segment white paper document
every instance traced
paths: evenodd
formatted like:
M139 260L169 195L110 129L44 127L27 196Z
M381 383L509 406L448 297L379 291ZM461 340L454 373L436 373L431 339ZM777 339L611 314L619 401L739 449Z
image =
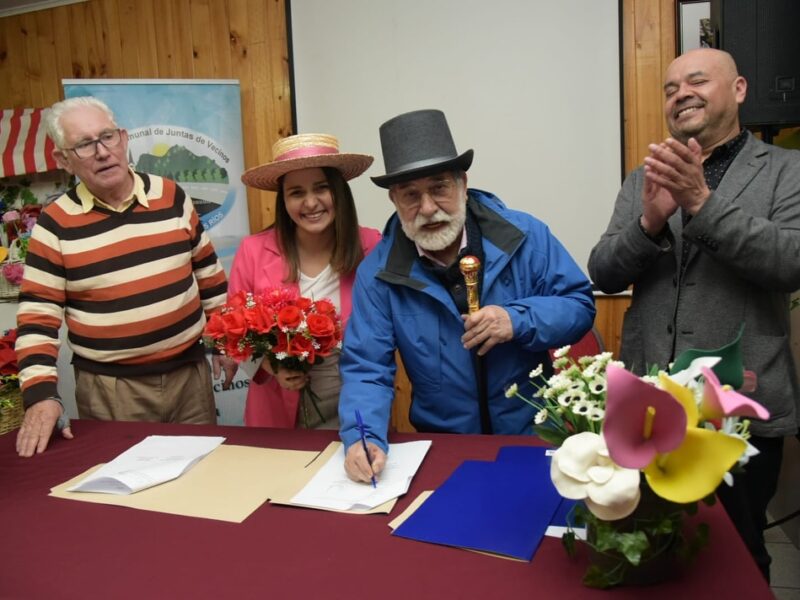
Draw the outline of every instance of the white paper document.
M385 468L378 477L377 486L373 488L372 483L359 483L351 481L346 475L344 467L345 452L343 444L326 464L322 466L303 489L291 499L291 503L305 506L345 511L355 509L370 509L400 496L406 493L412 480L431 444L430 440L394 444L390 444Z
M225 437L199 436L149 436L141 442L130 448L83 480L67 490L75 492L93 492L126 495L175 479L184 473L225 441Z

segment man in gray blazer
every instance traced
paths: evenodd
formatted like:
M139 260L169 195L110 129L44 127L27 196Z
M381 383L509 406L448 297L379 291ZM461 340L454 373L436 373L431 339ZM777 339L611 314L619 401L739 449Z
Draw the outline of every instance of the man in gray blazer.
M714 349L733 340L744 323L742 345L745 367L758 375L757 390L750 395L770 411L770 420L752 422L750 442L761 452L750 460L744 475L735 475L735 486L722 485L717 492L767 580L770 560L764 544L767 505L775 491L781 463L784 436L797 433L800 391L790 349L789 294L800 287L800 152L781 149L761 142L739 126L738 110L748 88L729 53L701 48L678 57L666 70L664 111L671 138L651 146L642 166L626 177L608 227L591 254L588 267L592 280L603 292L616 293L633 286L633 297L623 325L621 359L632 370L643 374L651 365L665 367L687 348Z

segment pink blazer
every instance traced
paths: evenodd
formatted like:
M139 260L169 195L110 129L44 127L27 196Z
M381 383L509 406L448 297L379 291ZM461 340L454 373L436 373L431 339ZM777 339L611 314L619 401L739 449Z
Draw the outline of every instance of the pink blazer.
M298 290L298 283L285 283L289 267L278 249L275 229L269 229L243 239L234 258L228 285L228 298L242 290L259 293L278 287L286 287ZM250 381L245 408L244 421L246 426L295 428L300 392L284 390L272 376L254 378L262 382ZM340 278L341 313L344 327L351 313L351 298L354 275ZM376 229L361 227L359 233L364 254L369 253L382 237Z

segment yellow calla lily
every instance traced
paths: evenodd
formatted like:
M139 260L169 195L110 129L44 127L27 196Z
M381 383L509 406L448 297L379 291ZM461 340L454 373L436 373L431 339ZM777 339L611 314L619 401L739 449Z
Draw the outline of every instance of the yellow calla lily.
M687 416L687 427L692 428L697 426L699 419L699 410L692 390L674 381L665 372L659 372L659 380L662 388L676 399L683 407Z
M669 453L657 456L644 470L647 481L653 491L659 496L667 500L678 503L688 503L700 500L714 492L721 482L723 477L738 460L746 448L746 442L740 438L734 437L721 432L692 427L687 430L684 442L675 450Z

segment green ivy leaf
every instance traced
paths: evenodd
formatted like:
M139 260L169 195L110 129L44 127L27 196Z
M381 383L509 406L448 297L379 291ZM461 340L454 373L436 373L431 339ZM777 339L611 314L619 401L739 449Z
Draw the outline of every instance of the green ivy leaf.
M641 562L642 554L650 547L650 543L646 534L642 530L630 533L625 533L617 534L617 543L618 549L632 565L637 566Z

